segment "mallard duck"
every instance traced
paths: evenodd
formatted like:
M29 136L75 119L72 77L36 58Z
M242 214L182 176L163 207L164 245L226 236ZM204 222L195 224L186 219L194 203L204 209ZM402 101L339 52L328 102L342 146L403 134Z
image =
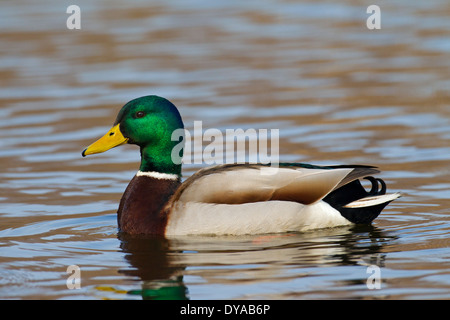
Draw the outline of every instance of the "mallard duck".
M201 169L183 182L181 178L182 164L172 160L171 151L181 142L171 140L173 130L185 128L178 109L167 99L153 95L138 98L126 103L119 112L112 128L101 138L82 151L83 156L102 152L126 143L139 145L141 154L141 161L139 170L129 183L121 199L117 214L119 230L128 234L180 235L235 235L290 232L357 224L370 224L380 213L388 203L399 197L400 193L386 194L386 185L382 180L371 177L379 172L375 167L362 165L319 166L299 163L280 163L275 173L267 174L268 164L224 164ZM372 183L371 191L366 191L359 179L367 179Z

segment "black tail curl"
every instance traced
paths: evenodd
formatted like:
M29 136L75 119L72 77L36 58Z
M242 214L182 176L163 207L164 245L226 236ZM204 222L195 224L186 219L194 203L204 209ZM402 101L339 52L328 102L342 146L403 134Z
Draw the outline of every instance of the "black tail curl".
M381 212L390 201L373 206L353 208L346 208L344 206L352 202L366 197L384 195L386 192L386 183L381 179L370 176L364 178L365 179L370 181L372 185L370 191L367 192L359 180L355 180L333 191L324 198L323 200L340 212L343 217L355 224L370 224Z
M383 195L386 193L386 184L382 179L376 178L369 176L370 177L366 177L363 179L369 180L372 184L371 190L367 193L368 196L372 196ZM381 186L381 190L379 190L379 183Z

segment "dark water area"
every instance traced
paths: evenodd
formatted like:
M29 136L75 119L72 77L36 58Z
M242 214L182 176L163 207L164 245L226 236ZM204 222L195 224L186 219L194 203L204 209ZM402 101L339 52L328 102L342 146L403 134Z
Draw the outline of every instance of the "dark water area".
M216 299L450 299L450 2L442 1L281 1L76 1L81 10L81 30L69 30L66 26L68 1L3 1L0 3L0 299L140 299L145 298ZM80 151L109 130L120 107L132 98L155 93L172 101L181 111L186 128L193 131L195 121L202 121L203 128L279 129L280 161L322 164L366 164L378 166L390 192L401 192L403 197L389 205L371 226L346 227L277 235L229 237L132 238L117 232L116 211L123 191L139 167L139 150L134 146L124 146L84 159ZM374 3L381 8L381 30L367 29L367 7ZM80 289L69 289L67 267L77 265L81 272ZM379 267L380 288L371 289L368 280L373 266ZM205 164L184 165L184 178L189 176Z

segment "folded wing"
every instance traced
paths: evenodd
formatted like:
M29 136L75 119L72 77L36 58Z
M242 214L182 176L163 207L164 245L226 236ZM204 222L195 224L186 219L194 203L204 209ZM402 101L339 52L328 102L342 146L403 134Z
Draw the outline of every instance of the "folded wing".
M221 165L201 170L186 180L174 195L171 201L225 204L240 204L276 200L297 202L305 205L314 203L321 200L333 191L353 181L380 172L373 167L367 166L317 166L297 164L281 164L277 169L263 165L238 165Z

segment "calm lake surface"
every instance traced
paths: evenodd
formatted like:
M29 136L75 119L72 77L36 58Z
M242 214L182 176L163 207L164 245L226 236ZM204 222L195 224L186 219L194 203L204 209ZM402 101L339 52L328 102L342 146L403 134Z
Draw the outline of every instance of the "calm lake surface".
M450 1L269 1L75 1L81 10L81 30L69 30L66 26L68 1L2 1L0 16L0 299L140 299L144 298L233 299L450 299ZM167 98L180 108L187 130L193 130L194 121L202 121L203 128L279 129L280 160L324 164L368 164L378 166L390 192L402 192L404 196L387 207L371 227L349 227L279 235L232 237L131 238L117 233L116 208L126 186L139 167L139 151L136 146L125 146L83 159L80 151L109 130L121 106L133 98L154 93ZM377 4L381 9L381 30L369 30L366 25L368 5ZM81 270L81 289L69 289L67 267L76 264ZM370 289L367 283L377 270L381 288ZM205 164L186 164L183 177L187 177Z

